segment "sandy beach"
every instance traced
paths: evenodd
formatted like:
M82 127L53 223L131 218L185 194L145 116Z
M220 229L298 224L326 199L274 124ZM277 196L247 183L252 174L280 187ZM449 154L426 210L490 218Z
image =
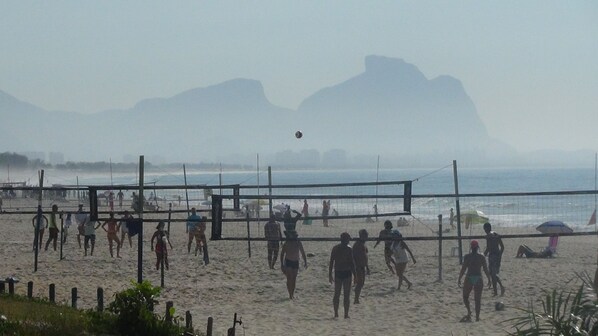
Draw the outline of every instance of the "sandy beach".
M460 267L457 257L451 256L451 248L457 244L454 240L443 243L443 281L439 281L437 241L412 241L408 243L417 260L416 264L408 263L406 276L414 283L411 289L396 290L397 280L384 266L382 245L373 248L375 242L368 242L371 275L367 277L359 305L350 305L350 319L333 319L332 300L333 286L328 283L328 263L331 249L337 242L304 242L305 251L314 255L308 258L308 269L300 268L295 301L288 300L284 276L277 265L277 270L267 269L266 242L251 242L251 259L244 241L209 241L210 265L203 265L202 257L187 253L187 238L184 222L171 223L171 241L175 249L169 251L170 270L166 272L165 286L156 311L163 312L165 301L173 301L178 315L183 316L186 310L191 311L195 329L205 331L208 317L214 317L215 335L224 335L231 326L235 312L241 317L243 324L237 327L237 335L377 335L391 332L403 335L504 335L513 330L504 321L522 314L518 309L539 298L543 289L550 290L557 288L577 289L580 283L575 272L595 272L597 238L593 236L561 237L557 257L548 259L515 259L516 248L523 243L537 250L546 245L546 238L526 239L504 239L505 251L500 275L507 289L504 297L491 297L491 290L483 290L481 321L470 323L459 322L465 311L457 281ZM57 301L70 304L71 287L78 287L80 309L96 307L96 289L103 286L107 303L111 300L114 293L128 287L131 281L137 279L137 249L135 236L132 249L125 241L120 259L110 257L106 235L101 229L97 231L95 255L84 257L76 239L76 227L72 227L64 250L65 260L59 260L59 251L41 251L39 255L39 270L33 273L34 255L32 251L33 231L31 216L0 214L0 277L15 276L21 281L16 287L18 294L26 294L26 281L33 281L35 296L48 297L48 284L55 283ZM299 236L337 237L346 230L355 238L359 229L366 228L374 238L383 227L383 220L373 223L333 220L327 229L317 220L310 226L298 224ZM144 278L156 285L160 285L160 272L155 270L155 254L151 252L149 242L156 225L150 222L144 232ZM429 228L412 222L410 227L400 228L405 237L433 235ZM243 235L247 228L244 223L228 223L225 231ZM493 229L502 234L533 232L532 229L499 227ZM263 223L252 223L251 236L263 236ZM57 202L60 209L74 211L77 202ZM34 200L13 200L12 207L36 205ZM505 311L494 311L496 301L504 302ZM483 235L482 226L476 226L472 234ZM44 201L44 209L50 209L51 201ZM480 244L483 250L486 242L482 240ZM172 217L182 219L184 214Z

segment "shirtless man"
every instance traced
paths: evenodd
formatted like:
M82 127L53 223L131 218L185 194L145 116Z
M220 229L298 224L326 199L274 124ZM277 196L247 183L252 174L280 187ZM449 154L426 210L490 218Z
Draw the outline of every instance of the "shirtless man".
M114 213L110 211L109 215L109 219L102 224L102 229L107 233L107 237L109 242L109 249L111 257L113 257L113 242L116 242L117 254L117 258L121 258L120 255L120 250L121 242L118 237L117 233L120 228L120 224L117 224L117 220L114 217Z
M485 257L479 253L479 244L477 240L472 240L470 244L471 248L471 253L465 255L458 281L458 286L461 287L462 278L467 269L466 281L463 285L463 301L467 309L467 315L462 318L461 322L471 322L471 312L469 300L469 296L473 288L474 291L474 296L476 316L476 321L479 321L481 303L481 299L483 288L483 281L481 272L482 268L490 284L491 278L487 266Z
M385 262L389 270L394 274L394 262L392 258L392 242L393 244L392 235L392 223L389 219L384 222L384 229L380 231L379 236L374 247L375 249L383 239L384 243L384 254Z
M203 216L202 218L201 216L201 222L197 223L194 236L196 241L195 256L197 256L199 250L199 254L203 254L203 250L207 245L207 241L205 233L206 229L206 225L207 217Z
M59 233L58 222L58 216L62 217L62 215L58 213L58 207L55 203L53 206L52 204L52 211L50 215L50 219L48 224L49 232L49 236L47 241L45 245L45 249L43 250L47 251L50 243L53 242L53 248L55 252L57 249L58 231Z
M191 215L189 216L187 220L188 242L188 253L190 253L190 251L193 240L195 237L196 230L199 223L202 219L201 216L197 215L196 210L196 208L192 208L191 211ZM198 240L195 244L199 244ZM197 248L196 251L197 253Z
M38 218L38 215L35 215L32 220L32 224L35 230L37 226L37 238L35 235L35 231L34 232L34 238L33 249L35 252L36 245L36 241L38 245L38 250L41 250L42 246L43 237L45 229L48 225L48 220L46 216L42 214L39 223L37 222ZM39 206L38 209L38 213L41 213L41 209L40 211L41 206Z
M120 244L120 248L122 248L124 242L125 234L128 238L129 244L130 244L130 248L132 248L132 238L129 232L128 224L131 219L133 218L130 214L128 210L124 210L123 217L121 217L118 227L120 228L121 233Z
M275 215L272 213L268 222L264 226L264 235L267 240L268 262L270 269L274 269L277 260L279 249L280 240L282 240L282 237L280 225L276 220Z
M355 295L354 304L359 304L360 293L364 285L366 273L368 276L370 273L368 262L368 250L365 244L368 237L368 233L365 229L359 230L359 240L353 244L353 257L355 265Z
M353 252L349 244L351 238L348 233L345 232L340 235L341 243L333 247L330 258L329 265L329 282L335 284L335 290L333 299L334 317L338 319L338 312L341 288L343 290L344 316L345 319L349 318L350 294L351 288L352 276L355 276L355 264L353 258ZM334 278L332 273L334 267Z
M299 239L296 231L284 231L287 238L281 249L280 262L281 260L281 271L286 275L287 281L287 288L290 300L294 299L294 295L296 284L296 280L299 268L299 254L301 254L301 258L303 258L304 264L304 268L307 269L307 262L305 252L302 244Z
M87 223L89 222L89 218L88 214L84 213L83 210L83 205L79 204L77 213L75 215L75 219L77 226L78 232L77 237L79 248L81 248L81 236L85 236L84 228Z
M90 221L88 216L88 219L84 226L83 231L84 229L84 246L85 254L83 255L87 256L87 252L90 242L91 244L91 255L93 255L94 250L95 246L95 242L96 238L95 231L100 227L100 223L98 222L97 226L95 225L95 221Z
M491 224L486 222L483 227L486 234L486 248L483 255L488 257L488 261L489 271L491 275L492 279L491 283L493 290L493 296L497 296L497 283L501 288L501 296L504 295L505 289L498 275L500 271L501 261L502 255L504 250L504 246L501 237L497 233L492 231Z

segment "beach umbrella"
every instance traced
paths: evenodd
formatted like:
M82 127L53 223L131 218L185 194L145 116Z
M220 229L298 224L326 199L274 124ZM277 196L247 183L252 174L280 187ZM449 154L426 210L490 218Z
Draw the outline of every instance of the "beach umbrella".
M478 210L467 210L460 212L460 215L461 221L470 223L471 224L483 224L489 221L489 217L485 215L482 211Z
M558 221L554 220L552 221L548 221L543 223L536 228L539 232L546 234L553 234L572 233L573 231L571 228L561 221Z

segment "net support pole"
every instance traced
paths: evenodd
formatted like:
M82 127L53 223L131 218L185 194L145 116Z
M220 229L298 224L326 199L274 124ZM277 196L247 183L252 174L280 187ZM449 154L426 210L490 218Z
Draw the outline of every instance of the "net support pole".
M460 209L459 191L458 186L458 180L457 161L453 159L453 173L454 177L455 199L455 204L457 220L458 241L458 246L459 264L462 264L463 260L462 241L461 237L462 237Z
M251 258L251 249L250 230L250 218L249 211L246 211L246 215L247 233L248 253L249 258ZM258 209L259 207L259 202L258 204Z
M438 233L439 237L438 244L438 282L442 282L442 243L443 239L442 238L443 234L442 227L442 214L438 214Z
M191 215L190 214L189 201L187 185L186 168L184 164L183 165L184 180L185 188L186 203L187 211L187 216ZM186 225L186 233L188 233L188 228Z
M139 158L139 197L138 204L139 202L138 211L138 217L141 222L140 231L138 234L138 254L137 277L138 283L142 283L143 279L143 225L144 227L143 220L144 198L143 192L144 190L144 157L142 154Z
M34 272L37 272L38 266L39 243L40 238L39 235L39 231L41 224L43 215L42 206L43 185L44 175L44 170L42 169L39 173L39 190L38 201L37 216L37 220L35 224L34 250Z
M268 166L268 178L269 196L269 206L268 219L273 212L272 198L272 175L271 166ZM259 199L258 201L258 207L259 205Z

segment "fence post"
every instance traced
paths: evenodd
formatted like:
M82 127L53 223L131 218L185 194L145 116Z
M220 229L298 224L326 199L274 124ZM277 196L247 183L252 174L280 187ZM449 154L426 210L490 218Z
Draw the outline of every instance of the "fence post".
M14 287L14 281L12 277L8 280L9 295L14 295L15 292Z
M193 328L192 320L192 316L190 311L186 311L185 315L186 327L187 330L192 330Z
M55 303L55 284L50 284L49 287L49 300L51 303Z
M171 323L172 321L172 315L170 312L170 311L173 306L173 301L167 301L166 304L166 311L165 318L166 322Z
M78 295L77 297L78 291L76 287L74 288L72 288L71 292L72 308L77 308L77 303Z
M5 285L4 281L0 280L0 294L4 294L5 292Z
M33 282L31 281L29 281L27 285L27 295L29 299L32 299L33 297Z
M438 282L442 282L442 246L443 238L442 240L443 235L442 226L442 214L438 214L438 233L439 237L438 244L438 264L439 262L438 271Z
M213 334L213 319L212 317L208 317L207 332L207 336L212 336Z
M104 310L104 297L103 288L99 287L97 289L97 297L98 305L97 309L100 313L101 312Z

